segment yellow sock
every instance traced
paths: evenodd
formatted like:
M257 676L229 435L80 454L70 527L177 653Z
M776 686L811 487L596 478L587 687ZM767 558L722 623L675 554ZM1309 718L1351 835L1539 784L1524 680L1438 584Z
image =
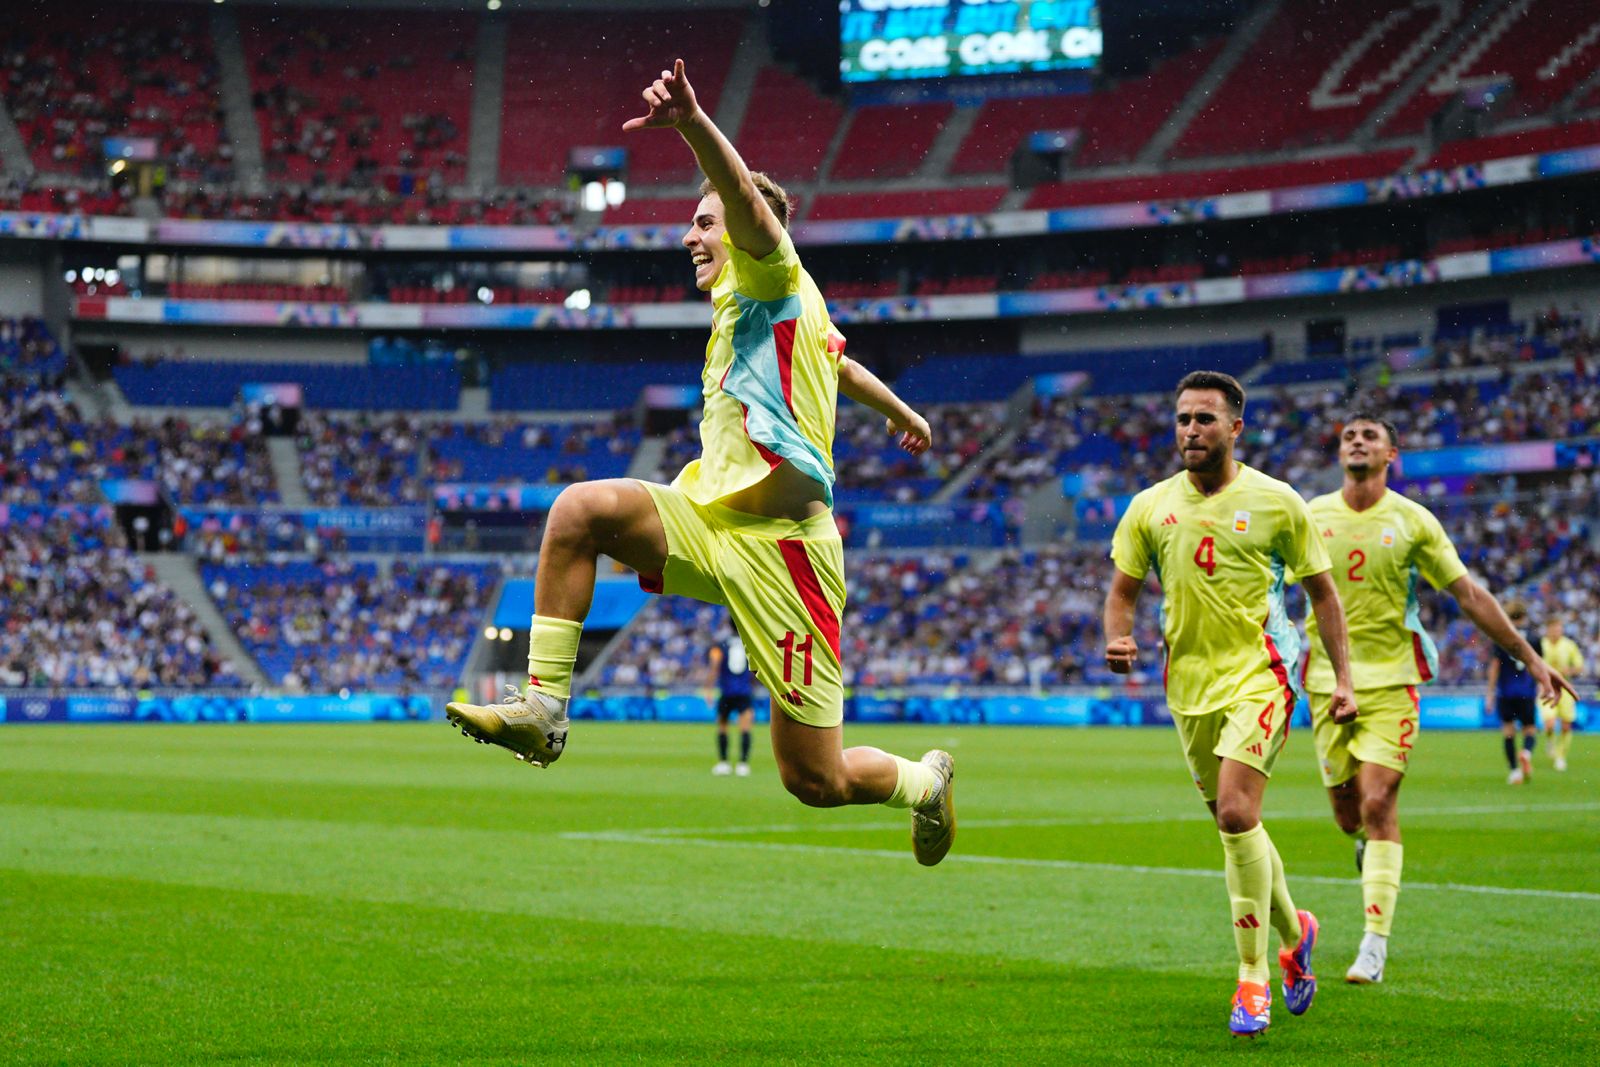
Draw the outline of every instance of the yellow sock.
M897 769L897 780L893 791L883 804L895 808L911 808L926 804L932 797L939 784L939 775L934 768L919 762L914 762L891 754L890 758L895 761Z
M1368 844L1365 854L1362 877L1363 897L1366 917L1365 926L1366 931L1387 937L1390 931L1399 890L1403 860L1403 846L1398 842L1374 840Z
M1573 733L1572 726L1568 725L1562 729L1553 742L1554 756L1564 762L1567 758L1571 745Z
M1225 876L1230 899L1235 939L1240 959L1239 981L1266 984L1268 977L1267 946L1273 877L1270 839L1261 824L1241 834L1220 833L1225 855Z
M530 625L530 640L528 662L529 687L559 698L568 698L582 629L581 623L563 619L533 615Z
M1269 837L1268 844L1270 851L1272 876L1271 893L1271 922L1285 947L1293 948L1299 943L1302 933L1297 911L1288 890L1281 857Z

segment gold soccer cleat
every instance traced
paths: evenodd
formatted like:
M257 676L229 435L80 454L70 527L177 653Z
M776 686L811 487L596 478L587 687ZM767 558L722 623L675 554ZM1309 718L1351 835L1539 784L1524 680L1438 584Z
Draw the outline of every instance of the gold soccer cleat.
M953 803L953 756L941 750L931 750L922 757L921 762L934 768L941 776L940 786L926 804L912 810L912 845L917 862L925 866L933 866L941 862L952 846L955 834L956 824Z
M512 751L518 759L536 767L548 767L562 755L569 729L568 700L531 690L525 694L515 686L507 684L508 695L501 704L479 705L451 702L446 707L446 720L460 728L463 735L482 743L495 744Z

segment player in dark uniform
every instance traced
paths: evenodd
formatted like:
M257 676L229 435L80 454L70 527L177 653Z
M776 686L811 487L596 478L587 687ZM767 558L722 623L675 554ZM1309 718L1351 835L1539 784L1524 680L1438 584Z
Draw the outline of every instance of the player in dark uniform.
M714 765L713 775L724 776L734 772L741 777L749 776L749 758L754 710L752 676L743 644L737 634L728 632L711 647L709 655L718 695L716 707L718 762ZM735 769L729 762L729 720L736 716L740 728L739 759Z
M1508 784L1522 784L1531 778L1533 752L1537 738L1538 723L1536 705L1537 683L1523 662L1496 645L1488 670L1488 700L1491 708L1497 711L1501 722L1505 757L1509 767ZM1520 633L1527 627L1527 608L1520 600L1507 604L1507 616ZM1542 643L1539 636L1529 633L1525 637L1534 652L1542 656ZM1519 751L1516 742L1516 732L1520 724L1523 743Z

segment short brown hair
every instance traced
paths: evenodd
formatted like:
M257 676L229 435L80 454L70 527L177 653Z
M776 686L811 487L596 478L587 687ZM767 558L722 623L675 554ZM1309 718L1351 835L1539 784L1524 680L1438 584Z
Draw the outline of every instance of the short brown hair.
M1235 418L1242 417L1245 404L1245 392L1243 386L1232 376L1222 372L1201 370L1192 372L1184 376L1176 386L1175 397L1188 390L1214 390L1222 393Z
M758 190L782 226L787 230L793 212L794 202L786 190L764 172L752 171L751 176ZM699 195L703 197L713 194L721 195L709 179L704 179L699 188Z
M1348 414L1344 421L1344 427L1356 422L1368 422L1373 423L1385 430L1392 446L1398 447L1399 443L1398 429L1393 422L1370 410L1361 409Z

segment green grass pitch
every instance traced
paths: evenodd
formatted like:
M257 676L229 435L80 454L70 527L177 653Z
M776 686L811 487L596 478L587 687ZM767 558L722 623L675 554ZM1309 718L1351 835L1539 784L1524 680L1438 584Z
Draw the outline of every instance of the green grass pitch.
M1494 735L1426 735L1402 802L1407 864L1386 983L1362 989L1342 983L1362 928L1350 845L1331 825L1305 733L1293 736L1268 796L1267 819L1299 903L1322 918L1321 991L1307 1016L1291 1018L1278 1000L1271 1032L1251 1043L1225 1031L1235 964L1217 843L1167 729L847 728L847 739L914 755L935 744L957 753L960 832L952 857L932 871L913 863L904 814L883 809L806 810L783 793L763 743L751 779L713 778L709 727L579 723L566 758L549 772L522 767L501 750L471 745L436 722L422 726L0 727L0 1063L1165 1063L1265 1057L1284 1064L1600 1064L1600 742L1579 737L1566 776L1540 762L1531 786L1508 788Z

